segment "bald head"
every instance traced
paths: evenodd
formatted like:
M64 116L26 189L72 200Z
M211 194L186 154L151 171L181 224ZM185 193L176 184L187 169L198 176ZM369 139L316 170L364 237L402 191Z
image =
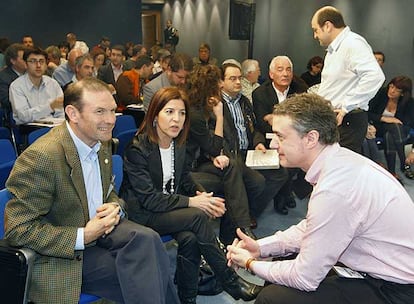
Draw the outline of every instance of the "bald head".
M81 50L76 48L77 49L72 49L68 54L68 64L72 71L75 72L76 64L76 59L84 54L82 52Z

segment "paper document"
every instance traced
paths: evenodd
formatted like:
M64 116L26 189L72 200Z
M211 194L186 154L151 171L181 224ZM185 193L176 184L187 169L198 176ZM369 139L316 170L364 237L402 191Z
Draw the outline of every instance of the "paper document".
M254 169L278 169L279 167L279 156L277 150L268 149L265 154L259 150L248 150L247 153L246 162L246 166L251 168Z
M48 118L39 119L25 125L30 126L37 126L48 127L52 128L53 127L61 124L65 119L64 117L46 117Z

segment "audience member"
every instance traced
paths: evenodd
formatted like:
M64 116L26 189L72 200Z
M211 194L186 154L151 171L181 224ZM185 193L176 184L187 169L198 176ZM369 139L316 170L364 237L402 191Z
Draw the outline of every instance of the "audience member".
M221 95L223 103L224 123L224 154L236 159L243 165L246 158L247 150L259 150L266 154L265 139L262 133L257 130L256 125L256 118L251 103L246 97L241 94L241 70L237 65L231 64L225 64L222 68L222 86ZM265 189L260 196L253 204L249 200L250 206L250 213L252 217L252 226L256 226L255 219L265 208L268 202L272 201L288 179L288 173L286 169L280 168L281 169L258 170L266 179Z
M111 44L111 42L109 38L105 36L104 35L101 39L100 43L95 46L92 48L92 52L97 52L99 50L103 50L101 51L105 52L106 48L109 48Z
M153 63L149 56L142 55L136 59L135 63L135 67L131 70L123 72L119 77L116 83L116 89L118 97L117 102L118 106L117 110L121 112L125 109L127 105L132 104L141 104L143 97L143 86L145 82L149 77L152 73Z
M22 39L22 43L25 47L29 48L33 48L34 46L34 44L32 36L28 35L24 35Z
M331 101L336 112L341 146L346 147L361 154L362 143L365 137L368 123L367 113L369 100L373 98L383 83L385 78L381 69L376 61L371 48L363 37L353 32L346 26L342 15L339 10L331 6L325 6L318 10L312 18L311 24L314 38L319 40L321 46L327 47L327 51L322 72L321 81L318 91L319 95Z
M129 41L125 43L125 59L128 59L132 57L133 55L133 51L134 43L131 41Z
M220 96L221 71L218 67L211 65L204 65L194 70L190 77L189 99L191 104L188 115L191 122L187 144L187 158L192 161L192 176L198 182L209 192L224 193L226 212L221 219L219 239L225 245L231 244L236 235L235 231L237 227L242 227L247 234L254 237L254 233L250 230L249 199L253 204L264 189L265 180L259 173L246 167L244 163L240 163L238 159L229 157L223 153L224 149L223 131L224 125L223 106ZM245 177L247 181L243 182Z
M307 88L306 83L298 77L294 79L293 64L288 56L276 56L271 61L269 67L269 77L271 81L266 82L255 90L252 95L254 112L257 120L257 130L265 134L272 132L273 110L274 106L284 101L290 95L305 92ZM283 215L288 214L288 207L292 208L296 206L296 202L292 194L292 180L295 175L299 174L297 179L303 181L303 174L298 170L288 169L290 177L287 183L281 189L278 195L273 198L274 207L276 212Z
M72 82L67 83L63 89L65 92L66 90L70 84L75 83L83 79L88 77L92 77L93 75L94 66L92 57L88 54L84 54L84 55L77 57L75 63L75 73L71 81Z
M82 51L79 49L71 49L68 54L68 61L58 66L55 70L52 75L52 78L56 80L62 88L72 80L75 73L76 58L80 56L82 56Z
M24 59L23 60L25 48L23 44L18 44L16 43L11 45L7 48L5 52L5 56L6 68L0 71L0 97L1 107L4 111L8 121L9 112L10 114L12 110L9 95L9 90L10 84L20 76L24 74L26 70L26 63Z
M169 50L172 53L174 53L176 49L176 45L177 45L179 41L179 36L178 31L174 26L173 28L172 21L167 19L166 23L166 27L164 30L164 44L165 48Z
M46 74L50 77L52 77L53 73L58 66L62 63L61 53L58 47L53 45L46 47L45 51L47 54L47 67Z
M205 43L201 43L199 47L198 56L199 57L193 57L193 62L194 66L201 65L206 65L208 64L213 65L217 65L217 59L213 57L211 57L211 50L209 44Z
M338 132L336 115L327 101L317 95L304 93L290 98L275 107L273 130L276 135L271 146L278 148L281 164L286 167L299 167L306 172L306 178L314 187L305 219L286 230L256 241L246 236L238 229L239 240L235 240L232 246L228 246L229 265L244 267L271 283L263 289L256 300L256 304L287 303L295 304L310 303L363 303L394 304L411 303L414 296L414 265L410 262L414 253L414 240L412 232L412 219L414 215L414 204L407 192L388 172L368 159L338 145ZM293 259L269 261L270 256L282 258L293 253L298 255ZM328 274L338 261L343 267L338 274Z
M89 48L85 42L77 40L77 36L73 33L68 33L66 36L66 40L69 45L69 50L76 49L80 49L82 52L82 54L85 54L89 52Z
M368 117L370 121L375 127L377 132L377 136L384 138L384 151L388 169L397 179L401 181L395 170L396 164L397 153L400 161L400 170L405 173L407 178L414 179L414 173L410 170L410 166L405 164L405 152L404 147L410 128L414 127L414 101L412 97L412 80L405 76L397 76L390 81L386 87L380 89L374 98L369 103Z
M35 250L37 255L29 288L29 298L36 303L77 303L81 291L109 299L118 303L144 303L179 303L172 281L169 275L170 269L169 258L159 237L154 231L129 221L125 218L124 203L116 194L111 183L111 145L112 129L115 123L115 102L105 84L93 78L88 78L71 85L65 93L65 112L67 121L49 132L27 148L18 159L7 182L7 187L13 196L5 209L5 237L12 246L22 246Z
M171 234L178 243L176 277L178 294L182 304L196 303L201 255L205 258L222 284L224 290L237 300L241 298L246 301L254 300L258 290L255 285L248 283L237 276L234 270L226 265L226 259L223 251L219 248L215 234L209 222L209 218L221 217L226 210L224 200L211 193L207 193L197 186L191 178L186 162L186 149L185 144L190 122L186 115L189 110L189 103L184 91L176 87L161 88L153 97L143 124L133 142L125 151L124 161L124 177L121 189L121 194L128 206L128 214L130 219L138 223L149 226L160 234Z
M61 58L65 60L67 60L68 55L69 51L69 44L65 41L63 41L58 44L58 48L60 49L61 53Z
M150 78L150 80L151 80L159 76L164 72L167 70L171 57L171 53L166 49L159 49L156 55L153 59L154 62L153 73Z
M242 88L242 94L248 98L251 103L252 103L252 93L255 89L259 87L260 85L258 82L259 77L261 74L260 66L258 61L253 59L247 59L242 62L241 66L242 76L241 82Z
M136 61L139 56L142 56L147 54L147 50L146 49L143 45L139 44L135 45L133 45L132 50L131 56L123 63L123 71L127 71L135 68L136 64Z
M25 74L19 77L10 84L10 100L13 112L13 117L17 125L24 124L48 117L63 117L63 92L57 81L45 75L46 67L46 60L47 56L46 52L38 48L30 48L25 51L23 58L27 65L27 70Z
M145 85L143 89L144 97L143 103L144 105L144 111L147 112L150 102L153 96L160 88L170 86L178 86L182 87L187 83L187 78L193 67L193 63L191 59L188 55L181 53L177 53L172 56L170 61L167 70L158 77L154 79Z
M307 71L302 74L301 77L306 83L309 87L313 87L312 86L320 83L321 81L321 73L323 66L323 60L324 59L319 56L314 56L308 61L307 66Z
M5 57L4 54L6 50L10 45L10 43L9 39L5 37L1 37L0 40L0 72L6 65L6 63L4 57Z
M111 91L115 94L116 92L115 88L115 84L118 78L123 72L123 67L122 62L125 51L124 47L121 45L114 45L111 49L110 60L110 64L104 65L101 66L98 71L98 78L108 84Z
M239 61L236 60L232 58L228 59L227 59L223 61L221 65L223 66L227 64L233 64L240 68L241 71L242 67Z
M385 63L385 56L383 52L379 51L374 51L373 53L375 57L375 58L380 66L382 69Z
M101 49L100 48L96 48L89 54L91 55L93 59L94 65L93 77L97 78L98 73L99 69L105 62L106 56L105 52Z

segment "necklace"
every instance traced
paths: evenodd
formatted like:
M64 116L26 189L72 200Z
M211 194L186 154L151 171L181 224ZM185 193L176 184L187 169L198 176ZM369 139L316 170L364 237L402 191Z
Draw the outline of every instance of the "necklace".
M170 185L170 189L169 193L168 192L166 188L166 184L163 184L163 189L162 189L164 194L168 194L174 194L174 190L175 172L175 160L174 156L175 152L174 145L174 139L171 143L171 176Z

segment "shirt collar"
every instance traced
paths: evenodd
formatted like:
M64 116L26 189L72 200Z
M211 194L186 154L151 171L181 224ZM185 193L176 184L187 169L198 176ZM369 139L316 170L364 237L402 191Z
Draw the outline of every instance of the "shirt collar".
M30 90L34 88L35 89L40 89L40 88L45 86L44 77L46 76L42 76L39 86L40 87L36 87L32 82L27 72L24 74L26 86L30 89Z
M71 128L70 124L66 121L66 125L68 129L70 135L74 143L79 155L80 161L84 161L90 157L90 155L94 154L96 155L100 149L101 145L101 142L96 143L92 148L90 147L86 144L78 137L76 135Z
M225 101L228 102L236 103L237 102L240 100L242 94L241 93L241 92L237 94L234 98L232 97L228 94L223 91L222 92L222 96Z
M331 53L337 50L340 46L342 42L350 31L350 30L349 26L346 26L340 33L330 44L327 49L328 52Z
M340 150L340 145L337 143L333 143L335 144L325 146L325 147L319 154L313 162L306 174L305 176L305 180L309 182L312 186L313 185L317 184L319 178L326 160L328 158L333 154Z

